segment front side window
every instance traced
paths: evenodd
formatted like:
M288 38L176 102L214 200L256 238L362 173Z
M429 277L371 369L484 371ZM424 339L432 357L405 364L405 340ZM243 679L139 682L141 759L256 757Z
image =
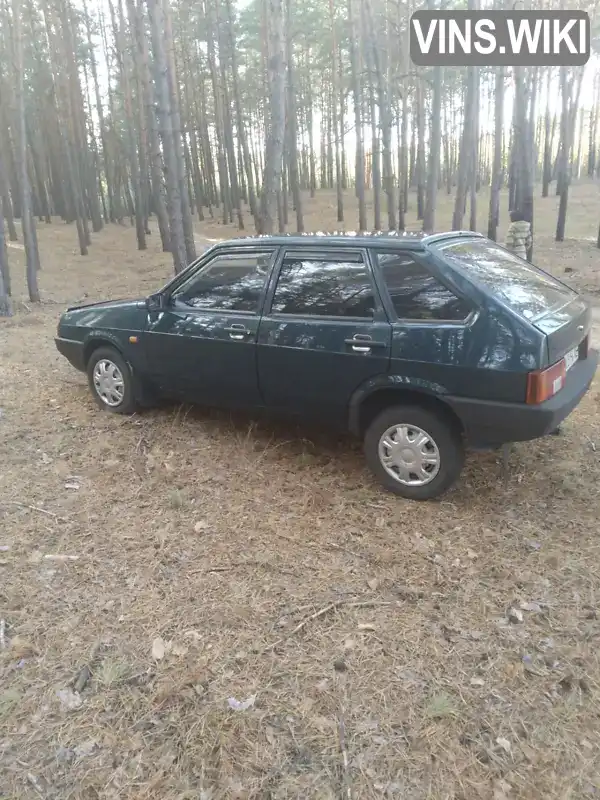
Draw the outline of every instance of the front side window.
M564 305L576 296L575 292L540 270L489 240L472 239L468 240L452 241L431 246L452 266L456 266L470 278L485 287L519 314L529 320L534 320L551 310Z
M176 290L173 296L176 301L190 307L207 310L218 309L234 311L257 312L262 294L269 275L273 251L265 251L258 253L238 253L217 255L197 273Z
M410 320L464 321L471 311L470 306L441 283L408 253L393 253L377 252L376 257L379 268L387 288L395 311L399 319Z
M375 312L375 302L372 284L368 271L361 256L346 257L342 255L329 257L296 257L290 254L284 257L272 305L272 313L317 316L366 318L372 319Z

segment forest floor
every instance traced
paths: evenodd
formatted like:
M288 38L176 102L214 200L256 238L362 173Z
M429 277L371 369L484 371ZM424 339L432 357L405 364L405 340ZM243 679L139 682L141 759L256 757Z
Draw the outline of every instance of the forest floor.
M359 446L327 433L198 409L169 408L124 418L98 411L80 375L56 352L53 340L58 315L68 302L145 295L168 280L172 266L153 236L147 253L136 252L133 230L112 226L96 236L88 258L80 258L72 226L40 226L42 306L25 305L20 248L10 248L18 314L0 325L0 717L0 798L213 800L251 798L452 800L598 797L600 790L600 380L566 424L563 435L513 447L506 483L497 454L472 454L459 485L439 503L407 503L382 491L367 474ZM587 292L600 294L600 250L595 249L599 188L583 184L572 189L566 242L552 242L557 198L537 202L536 261ZM307 227L335 228L333 196L320 195L306 215ZM233 228L206 224L197 227L199 240L237 235ZM449 224L450 206L442 197L437 227ZM229 698L248 702L245 710L230 709ZM481 198L481 229L487 209Z

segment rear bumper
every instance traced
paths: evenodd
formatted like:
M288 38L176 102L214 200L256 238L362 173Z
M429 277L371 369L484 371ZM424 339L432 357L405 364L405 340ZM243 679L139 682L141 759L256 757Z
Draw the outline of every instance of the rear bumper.
M590 350L586 359L579 362L570 369L567 385L555 396L540 405L528 405L524 403L501 403L490 401L451 397L444 398L461 420L468 442L476 446L494 446L511 442L532 440L546 435L555 429L577 406L589 388L595 374L598 362L598 353L594 350Z
M84 352L84 347L82 342L77 341L60 337L55 337L55 343L58 350L75 368L81 371L85 371Z

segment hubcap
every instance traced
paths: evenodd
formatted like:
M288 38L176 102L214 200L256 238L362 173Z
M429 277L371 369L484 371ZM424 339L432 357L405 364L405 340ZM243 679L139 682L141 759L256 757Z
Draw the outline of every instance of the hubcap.
M118 366L108 359L100 359L94 367L93 378L94 386L97 394L104 403L111 407L117 406L123 401L125 390L124 378Z
M396 425L387 429L380 438L378 449L378 453L381 464L388 474L400 483L407 486L424 486L433 480L439 471L440 467L440 457L439 450L433 438L419 427L411 425Z

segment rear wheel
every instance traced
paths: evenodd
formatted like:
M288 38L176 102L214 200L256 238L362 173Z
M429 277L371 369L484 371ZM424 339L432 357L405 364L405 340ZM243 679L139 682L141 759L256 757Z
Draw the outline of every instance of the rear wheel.
M100 407L115 413L127 414L132 413L136 410L137 404L135 399L132 374L129 366L118 351L109 347L102 347L93 351L87 366L88 381L93 395Z
M369 426L364 439L364 449L367 462L374 475L385 488L408 499L421 500L433 499L446 491L458 479L464 463L464 447L460 433L453 424L442 415L416 406L400 406L389 407L381 412Z

